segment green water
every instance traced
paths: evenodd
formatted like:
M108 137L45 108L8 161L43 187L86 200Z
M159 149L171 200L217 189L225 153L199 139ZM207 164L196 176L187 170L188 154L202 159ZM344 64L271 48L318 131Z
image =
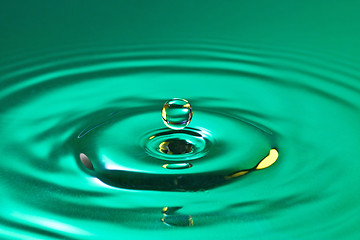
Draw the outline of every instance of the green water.
M358 239L360 218L360 163L357 157L360 144L360 79L359 59L360 55L359 2L317 1L109 1L104 2L74 1L70 3L47 1L4 1L0 11L0 134L1 138L0 183L0 239L7 239L244 239L288 240L293 239ZM194 114L189 125L179 131L164 126L161 109L166 101L175 97L188 100ZM277 162L269 166L261 160L278 154Z

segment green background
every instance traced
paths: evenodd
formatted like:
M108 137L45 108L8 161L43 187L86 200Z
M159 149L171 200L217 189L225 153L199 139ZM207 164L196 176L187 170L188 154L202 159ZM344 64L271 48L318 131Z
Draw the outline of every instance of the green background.
M288 1L284 0L272 1L243 1L239 0L219 1L156 1L116 1L112 0L104 2L94 1L10 1L2 0L0 13L1 47L2 56L12 54L51 48L60 48L64 46L131 44L138 43L164 41L185 41L190 38L205 41L213 39L234 41L238 42L261 43L278 46L289 46L334 51L352 57L359 56L359 37L360 33L358 9L360 4L355 0L350 0L343 2L332 0L308 1Z

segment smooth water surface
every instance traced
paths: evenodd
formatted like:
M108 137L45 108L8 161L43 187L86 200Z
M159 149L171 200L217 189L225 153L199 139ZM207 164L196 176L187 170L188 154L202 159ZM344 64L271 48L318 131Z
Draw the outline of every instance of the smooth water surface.
M360 32L351 25L358 20L355 4L344 6L331 1L326 3L280 3L270 6L264 2L215 3L211 1L206 5L180 3L168 4L119 1L107 5L90 3L86 7L78 3L52 6L45 2L37 5L15 7L9 1L0 27L3 33L0 73L0 126L1 146L0 174L1 178L0 239L190 239L203 238L214 239L359 239L360 164L357 155L360 144L360 79L358 38ZM186 99L192 106L182 105L185 111L165 114L162 110L165 102L172 98Z

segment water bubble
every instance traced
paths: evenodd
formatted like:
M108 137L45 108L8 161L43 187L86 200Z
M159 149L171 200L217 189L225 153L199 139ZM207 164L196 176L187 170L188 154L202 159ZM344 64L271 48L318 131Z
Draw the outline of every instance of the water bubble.
M170 128L173 129L177 130L185 128L190 122L192 118L193 112L192 114L192 109L190 104L187 100L178 98L174 98L169 100L164 104L164 105L162 109L162 118L164 122L165 125Z

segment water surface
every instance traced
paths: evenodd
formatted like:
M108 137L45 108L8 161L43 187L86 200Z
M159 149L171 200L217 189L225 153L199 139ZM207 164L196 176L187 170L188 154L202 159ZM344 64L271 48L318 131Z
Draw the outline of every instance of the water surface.
M189 6L151 5L155 19L168 18L177 8L180 12L171 28L163 22L150 21L148 26L141 20L126 24L120 21L118 27L129 31L110 37L116 27L108 23L116 11L102 5L108 13L101 19L95 14L100 34L81 44L81 36L89 34L83 29L76 34L77 20L66 34L73 33L73 44L57 44L54 37L63 25L54 21L55 16L46 16L52 24L45 26L36 19L31 25L35 31L41 25L55 35L33 32L34 36L21 28L18 33L10 34L3 42L4 55L0 69L0 115L1 157L0 166L1 185L0 236L5 239L182 239L186 238L255 239L356 239L360 234L357 226L359 222L360 164L356 157L360 140L359 133L360 87L357 49L352 47L357 35L350 26L353 6L340 7L331 2L322 13L309 10L310 5L302 5L303 14L293 16L291 10L300 4L275 6L273 15L250 4L238 5L210 3L208 11ZM188 99L194 112L191 123L182 130L171 130L164 125L161 112L164 103L174 97ZM170 139L177 144L194 144L194 148L184 147L186 154L169 154L156 147ZM255 36L267 33L269 29L252 30L265 21L270 15L275 17L269 26L274 35L259 41ZM227 27L210 29L208 25L219 21L205 17L209 11L214 14L230 13L220 21ZM120 17L130 20L146 11L127 3L129 15ZM9 26L20 26L25 19L39 11L40 6L34 6L17 22L9 21ZM278 155L277 162L265 168L259 163L275 150ZM70 21L94 12L96 6L90 5L87 13L67 13ZM300 25L294 24L305 20L305 13L310 14L304 34L313 40L299 35ZM139 40L135 26L142 26L142 34L158 37L157 41L146 39ZM191 27L189 18L180 17L180 13L189 9L187 17L197 16L202 20ZM247 9L257 10L260 23L245 13ZM333 24L333 14L341 10L341 22ZM329 21L312 25L310 20L316 16ZM332 39L332 32L341 28L343 35ZM290 31L283 18L298 27ZM176 29L182 31L171 40L166 40ZM127 39L127 44L116 43L120 35ZM248 26L242 30L247 37L239 37L239 26ZM12 20L16 15L13 9L5 18ZM288 45L273 40L280 36ZM28 40L21 37L27 34L34 37ZM237 18L236 9L245 14ZM275 15L282 9L288 10L281 15ZM195 26L204 26L196 34ZM232 20L239 24L226 25ZM44 2L43 9L51 9ZM4 33L9 30L1 24ZM163 27L165 33L157 36ZM189 27L186 35L182 29Z

